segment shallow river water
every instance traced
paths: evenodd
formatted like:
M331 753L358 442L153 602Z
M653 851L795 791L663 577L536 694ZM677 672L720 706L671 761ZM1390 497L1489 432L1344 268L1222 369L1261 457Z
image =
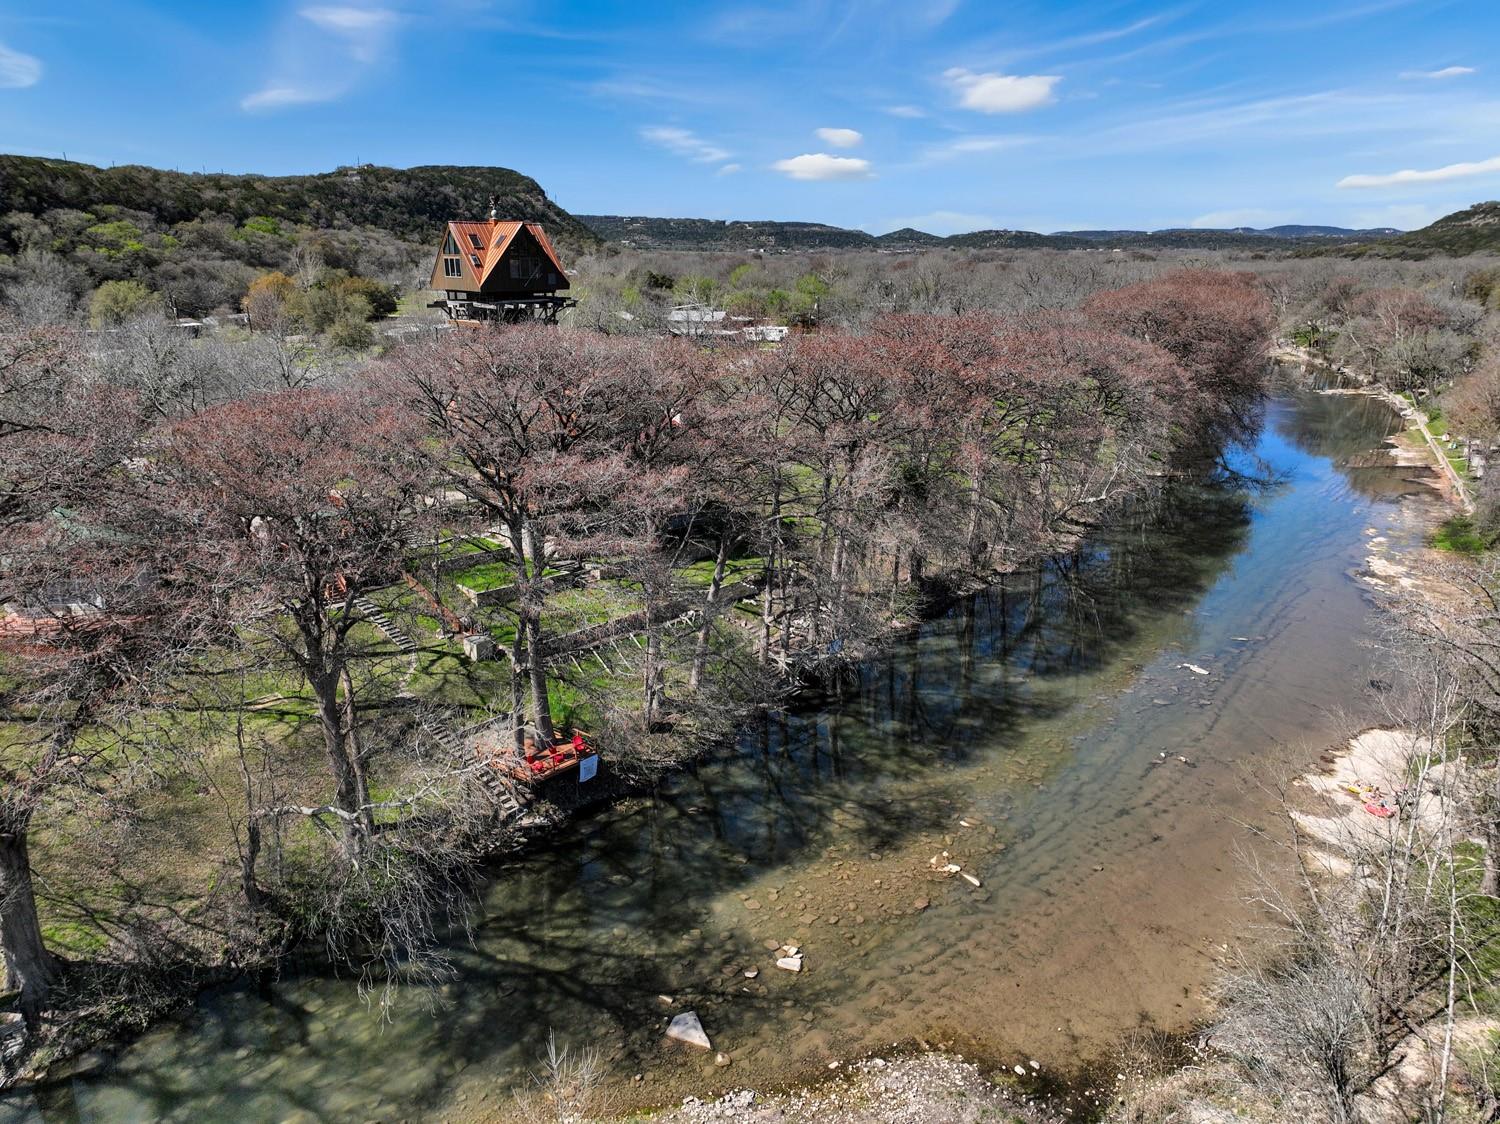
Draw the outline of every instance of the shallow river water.
M825 1074L829 1062L899 1045L946 1043L998 1063L1070 1068L1139 1026L1185 1028L1199 1015L1212 961L1241 918L1235 850L1275 817L1263 785L1380 716L1371 684L1370 608L1356 575L1376 535L1399 548L1414 537L1409 507L1430 502L1418 470L1395 470L1379 450L1397 420L1368 396L1289 392L1271 402L1255 456L1280 482L1268 489L1184 488L1084 549L967 600L862 670L857 681L745 731L735 753L672 778L657 792L574 823L550 846L497 869L480 906L473 943L454 948L458 977L429 1005L414 996L384 1022L345 979L290 977L265 990L237 986L208 993L184 1016L44 1089L0 1097L0 1121L383 1119L504 1114L512 1088L525 1084L550 1030L561 1044L599 1049L630 1104ZM694 1009L730 1068L661 1040L668 1015ZM778 970L768 944L803 948L804 972ZM982 885L931 869L943 851Z

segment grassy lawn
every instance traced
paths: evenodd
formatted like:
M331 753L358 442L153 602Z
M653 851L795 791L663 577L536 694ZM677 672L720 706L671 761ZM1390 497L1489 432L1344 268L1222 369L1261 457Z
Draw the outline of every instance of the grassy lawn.
M723 580L725 585L743 581L757 581L765 569L765 559L761 557L748 557L727 560ZM711 584L716 561L712 558L680 567L676 572L679 579L687 587L706 588Z
M1430 541L1432 546L1438 549L1462 554L1477 555L1485 553L1492 545L1492 539L1479 531L1471 517L1466 515L1456 515L1441 525L1433 535Z
M477 592L483 592L515 584L515 569L510 563L497 561L484 564L453 574L452 581L456 584L462 585Z
M252 801L321 804L333 791L314 702L300 676L283 664L270 637L258 637L234 651L207 654L161 692L159 702L118 731L84 735L85 745L96 741L120 767L100 774L105 790L81 793L47 808L38 820L33 855L42 891L41 906L48 937L61 954L80 957L131 946L138 927L157 928L211 961L242 922L239 859L233 825L245 821L246 789L237 731L243 734L255 787ZM457 727L509 708L512 683L507 659L471 663L442 629L426 599L402 582L370 594L419 647L405 654L363 619L351 628L352 668L371 756L370 785L375 796L403 791L414 762L385 748L401 744L411 711L390 705L401 691L450 712L449 722ZM627 636L599 654L560 659L549 677L549 704L558 727L598 731L640 707L642 650ZM556 591L547 598L546 633L553 638L639 610L639 592L620 579ZM283 824L283 854L309 859L325 846L313 825L294 816ZM510 647L517 618L498 606L480 614L498 644ZM506 563L486 563L453 577L503 585L513 574ZM678 576L683 589L703 589L711 579L713 562L684 566ZM29 729L0 725L0 755L22 754ZM749 642L737 629L724 629L714 643L715 659L726 658ZM764 561L748 557L728 564L726 583L758 577ZM669 695L685 693L687 666L678 663L667 670ZM454 545L455 552L487 549L483 542ZM443 596L455 596L450 579L444 579Z

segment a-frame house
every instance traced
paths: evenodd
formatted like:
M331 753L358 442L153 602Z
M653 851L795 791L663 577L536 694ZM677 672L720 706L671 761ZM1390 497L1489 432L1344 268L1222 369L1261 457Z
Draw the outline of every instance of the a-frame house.
M537 223L499 220L493 209L487 221L449 221L433 268L430 287L443 295L432 307L443 307L452 320L473 322L490 320L515 321L531 319L554 321L558 312L574 302L558 293L570 287L566 273L544 229Z

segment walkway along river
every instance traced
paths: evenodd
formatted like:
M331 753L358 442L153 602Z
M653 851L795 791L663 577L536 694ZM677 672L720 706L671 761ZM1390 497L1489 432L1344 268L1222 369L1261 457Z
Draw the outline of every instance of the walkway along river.
M1432 501L1418 470L1393 468L1381 445L1400 423L1385 405L1367 396L1291 391L1271 402L1255 456L1281 482L1266 490L1186 486L1080 551L962 602L830 695L747 729L735 753L668 780L657 792L572 825L553 845L497 869L479 909L475 942L454 947L459 974L431 1006L415 993L384 1024L347 979L293 976L261 992L247 985L207 993L187 1015L49 1085L0 1100L0 1121L384 1119L501 1114L547 1040L601 1050L627 1104L826 1074L829 1062L898 1044L944 1043L998 1062L1070 1068L1137 1026L1184 1027L1199 1015L1213 959L1241 919L1234 851L1272 813L1254 778L1278 761L1305 767L1323 748L1380 716L1370 681L1370 606L1356 577L1374 537L1398 549L1417 538L1410 509ZM662 1041L667 1017L691 1008L733 1065ZM774 947L789 942L805 952L800 974L776 968ZM952 861L981 883L931 869Z

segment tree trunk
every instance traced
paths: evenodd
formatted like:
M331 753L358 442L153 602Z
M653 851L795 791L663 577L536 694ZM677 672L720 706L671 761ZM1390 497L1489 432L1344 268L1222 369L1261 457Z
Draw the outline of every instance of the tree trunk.
M730 533L727 529L721 532L714 568L703 614L703 620L697 636L689 683L690 689L697 691L700 687L705 672L716 609L717 598L721 590L730 547Z
M512 727L515 752L518 758L524 754L525 732L525 708L524 643L526 636L525 620L528 609L527 603L525 535L520 522L509 522L506 527L515 564L520 596L516 601L517 623L511 645L511 681Z
M512 727L514 747L518 759L524 752L525 728L525 684L522 669L524 660L523 641L523 632L518 622L511 644L511 681Z
M263 904L263 896L258 885L256 869L261 846L261 833L260 824L253 814L246 825L246 843L241 853L242 888L247 904L252 912L259 912Z
M367 837L374 834L373 812L370 808L369 791L363 750L359 737L353 680L349 668L346 664L342 669L341 676L344 691L343 710L345 737L344 743L353 775L356 792L356 808L361 830Z
M355 863L362 857L365 839L361 821L364 803L358 777L348 748L344 714L338 695L338 676L332 672L320 671L307 677L316 700L330 770L335 781L335 805L349 816L343 820L345 858Z
M650 623L650 599L647 603L647 638L643 671L643 729L649 733L654 723L661 692L660 653L660 641L658 627Z
M1483 873L1478 889L1479 894L1491 897L1500 896L1500 819L1492 816L1485 819L1483 865Z
M11 822L0 828L0 948L3 952L7 988L20 991L19 1009L29 1027L35 1029L41 1013L47 1005L56 967L45 946L37 915L27 840L30 812L6 816Z
M966 546L970 561L971 569L978 571L980 567L982 548L980 540L982 507L982 491L980 479L976 476L970 484L969 518L966 536Z
M761 616L761 633L758 656L762 665L768 661L774 620L773 603L777 578L775 565L776 559L774 544L767 557L762 595Z
M533 602L526 614L526 626L534 721L538 741L542 747L550 750L557 740L550 712L546 667L542 659L541 635L539 615ZM530 543L532 581L540 583L545 571L545 557L543 537L533 531L523 537Z

